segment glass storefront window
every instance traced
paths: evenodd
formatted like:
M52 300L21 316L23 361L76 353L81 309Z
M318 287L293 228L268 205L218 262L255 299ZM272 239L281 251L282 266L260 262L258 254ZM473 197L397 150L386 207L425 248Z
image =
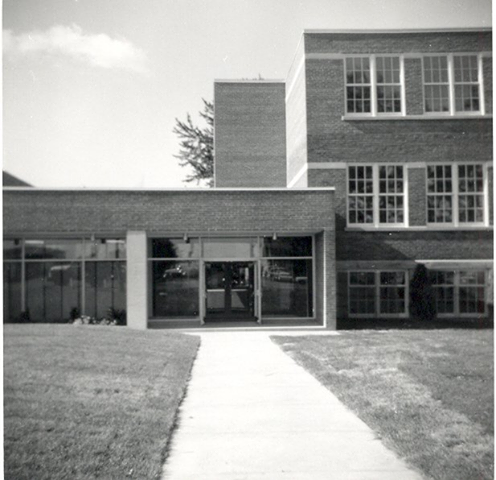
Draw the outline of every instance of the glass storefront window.
M4 322L11 322L17 320L21 313L21 262L5 262L3 265L3 308Z
M279 237L275 240L270 237L265 237L263 240L263 257L312 257L312 236L304 236L302 237Z
M126 308L126 263L121 261L117 262L108 261L90 262L85 263L85 314L99 319L105 317L110 308L121 310Z
M26 267L26 307L29 312L32 321L53 322L61 322L69 320L73 309L81 310L81 303L80 262L41 262L31 263L27 262Z
M312 260L264 260L261 262L262 286L262 315L269 317L313 317L313 309Z
M122 259L126 259L126 243L124 239L100 238L102 239L95 239L94 241L86 240L86 248L85 257L89 259L107 260Z
M151 258L198 258L200 254L199 241L197 238L190 238L186 240L178 238L156 238L151 240Z
M152 313L154 317L197 317L199 314L199 261L154 261L152 264L152 278L153 284L152 289L153 293L152 298Z
M22 242L19 240L3 240L3 256L4 260L22 259Z
M47 239L45 240L25 240L25 253L26 259L78 259L83 257L84 247L81 239L62 239L58 240Z
M258 240L257 236L252 238L207 238L203 239L203 256L206 258L234 258L238 259L253 258L259 256Z

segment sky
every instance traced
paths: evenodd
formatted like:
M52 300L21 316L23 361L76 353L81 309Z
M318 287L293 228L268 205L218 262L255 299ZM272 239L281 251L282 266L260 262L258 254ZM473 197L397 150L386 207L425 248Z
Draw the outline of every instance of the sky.
M185 119L188 112L200 123L197 112L202 109L202 98L213 100L213 79L257 78L285 80L303 29L347 29L488 27L492 25L491 0L3 0L3 169L38 187L135 188L179 188L196 186L183 182L189 171L178 164L178 137L172 132L176 118Z

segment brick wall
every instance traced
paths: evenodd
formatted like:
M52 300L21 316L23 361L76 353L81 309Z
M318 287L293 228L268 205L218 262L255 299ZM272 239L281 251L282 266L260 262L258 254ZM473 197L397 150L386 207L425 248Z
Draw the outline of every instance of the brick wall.
M489 30L458 32L454 31L448 32L437 31L412 33L399 31L395 33L388 32L366 33L304 33L305 53L348 53L352 54L361 53L431 53L492 51L492 34Z
M5 234L123 232L130 230L153 232L281 232L316 231L326 228L334 229L333 190L261 190L239 191L232 190L102 191L13 190L6 189L3 196L4 208L3 217Z
M337 234L336 257L339 261L354 260L365 260L369 261L380 260L445 259L493 259L493 231L408 231L380 232L348 231Z
M281 82L219 82L215 82L214 91L215 123L214 133L215 151L215 187L284 187L286 183L286 131L285 108L285 84Z
M427 221L426 214L427 207L426 190L426 168L410 168L407 170L408 180L409 224L412 226L425 226Z

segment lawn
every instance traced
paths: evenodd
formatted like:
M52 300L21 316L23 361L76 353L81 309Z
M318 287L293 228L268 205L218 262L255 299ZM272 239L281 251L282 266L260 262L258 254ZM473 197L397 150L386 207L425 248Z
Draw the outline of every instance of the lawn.
M159 477L179 404L182 399L199 344L198 337L155 331L135 331L122 327L51 325L4 325L4 428L5 480L76 479L155 479Z
M392 330L386 331L343 331L340 336L275 337L272 339L331 391L373 429L386 445L429 478L443 480L493 480L494 460L494 428L493 329L474 330L446 330L411 331Z

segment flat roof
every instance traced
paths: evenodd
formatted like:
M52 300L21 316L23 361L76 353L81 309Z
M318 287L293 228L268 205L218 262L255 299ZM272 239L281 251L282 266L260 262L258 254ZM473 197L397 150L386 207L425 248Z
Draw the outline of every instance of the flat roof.
M214 79L214 83L253 83L257 84L278 83L283 83L286 81L283 79L259 79L261 80L256 79L250 80L252 79Z
M417 33L461 33L465 32L469 33L480 32L488 32L492 31L492 27L464 27L460 28L429 28L407 29L304 29L302 34L376 34L389 33L394 34Z
M189 193L198 192L203 193L210 192L214 193L231 192L295 192L318 191L334 191L336 187L318 187L296 188L279 187L263 188L256 187L252 188L245 187L233 188L147 188L125 187L116 188L112 187L104 188L91 188L79 187L75 188L65 187L3 187L3 191L42 192L120 192L164 192L162 193L175 192Z

